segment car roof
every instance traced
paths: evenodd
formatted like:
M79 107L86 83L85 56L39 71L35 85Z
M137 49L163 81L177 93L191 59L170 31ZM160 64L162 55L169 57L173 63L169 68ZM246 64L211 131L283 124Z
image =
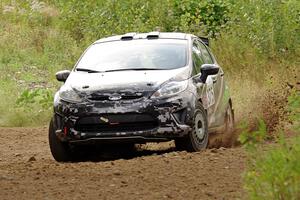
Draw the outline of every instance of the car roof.
M137 33L133 32L131 33L127 33L123 35L117 35L100 39L93 43L98 43L116 41L129 40L148 39L171 39L188 40L195 36L191 34L176 32L157 32L141 33Z

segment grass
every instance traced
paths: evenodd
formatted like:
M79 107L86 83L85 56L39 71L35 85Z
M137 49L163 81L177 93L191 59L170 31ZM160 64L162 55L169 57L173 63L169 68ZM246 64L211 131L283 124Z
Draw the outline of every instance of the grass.
M229 38L232 36L229 35L223 36L212 42L212 47L220 64L224 69L226 75L226 79L229 85L235 109L237 122L246 121L254 128L257 126L257 118L263 119L267 125L268 132L273 131L277 126L281 126L280 121L285 118L285 108L287 105L287 98L289 95L291 89L289 85L293 85L293 87L300 87L296 84L300 77L300 67L299 69L300 58L296 57L292 54L287 57L269 58L259 52L259 50L252 48L250 44L246 42L241 42L239 38Z
M55 81L54 75L56 71L63 69L71 69L82 50L78 45L76 41L70 37L68 33L61 29L57 26L58 14L57 9L48 5L39 10L33 9L33 0L30 8L28 2L20 1L10 2L12 1L1 1L0 10L0 46L1 50L0 55L0 102L0 126L27 126L47 124L52 113L51 107L45 108L38 103L19 106L16 103L22 93L28 89L34 91L41 87L46 91L50 90L53 92L60 84Z
M259 147L256 151L252 152L247 171L245 174L245 189L248 191L249 199L258 200L268 199L279 200L287 199L290 200L296 200L300 198L300 161L299 163L300 155L300 138L299 136L290 141L285 141L282 137L279 141L279 144L271 147Z
M60 85L54 78L55 72L62 69L71 69L74 64L88 44L101 37L113 34L134 31L151 31L156 29L157 27L163 31L184 31L199 34L215 35L211 47L225 70L227 80L230 86L237 118L241 120L250 120L259 117L264 119L268 127L273 126L271 118L267 111L273 114L278 111L269 109L283 99L287 94L282 94L277 88L285 90L286 82L293 84L299 79L299 57L300 50L297 37L297 24L292 19L297 13L300 4L293 0L283 4L272 3L272 8L264 8L263 2L257 2L257 15L250 12L248 8L253 8L252 2L236 1L226 1L212 0L209 4L205 3L198 4L197 1L184 1L170 0L164 1L158 8L156 1L150 0L145 4L135 0L131 2L123 1L117 2L107 1L76 3L70 1L54 0L48 0L43 3L36 1L16 1L2 0L0 6L0 65L1 99L0 120L0 126L18 126L39 125L48 123L50 110L43 108L38 104L29 111L25 108L16 108L16 101L21 94L28 89L35 90L39 88L49 89L55 91ZM271 28L280 16L285 28L284 32L292 37L287 39L281 37L281 33ZM280 96L279 100L270 103L269 99ZM265 30L274 37L265 37ZM280 12L274 13L272 9L276 7ZM92 8L97 8L99 12L94 12ZM35 116L31 113L41 113ZM271 51L264 51L264 49L271 49ZM80 13L80 19L76 13ZM241 9L240 4L244 4ZM109 23L106 18L110 18ZM288 19L288 23L283 22ZM244 13L240 13L242 9Z

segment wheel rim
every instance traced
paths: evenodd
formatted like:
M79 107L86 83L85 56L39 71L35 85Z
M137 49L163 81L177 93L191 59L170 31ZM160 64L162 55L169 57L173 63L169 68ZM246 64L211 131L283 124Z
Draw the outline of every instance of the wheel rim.
M206 132L205 133L206 127L204 126L206 126L203 116L199 114L197 114L195 118L195 130L194 130L197 141L201 143L203 142L205 138Z

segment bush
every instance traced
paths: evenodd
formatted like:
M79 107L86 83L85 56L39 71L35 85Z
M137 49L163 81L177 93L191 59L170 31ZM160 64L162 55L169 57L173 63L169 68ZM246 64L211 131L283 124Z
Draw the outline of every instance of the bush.
M264 131L258 131L253 134L243 133L240 137L241 141L245 143L248 146L256 148L247 148L250 156L247 172L245 174L245 189L247 190L250 199L276 199L281 200L286 199L295 200L300 199L300 145L300 137L298 134L296 137L286 140L281 132L276 144L269 147L258 145L257 141L261 141L260 139ZM289 108L291 120L297 125L296 130L299 131L300 110L299 112L300 104L300 95L295 90L289 98Z
M245 188L248 192L249 196L249 199L268 199L281 200L285 199L294 200L300 199L300 161L300 137L298 136L291 141L287 142L281 139L279 145L272 148L263 153L261 148L254 154L252 158L248 164L248 169L245 175Z
M300 36L299 38L300 28L300 2L296 0L290 0L286 1L278 0L264 0L266 1L257 0L247 1L240 0L232 2L232 11L230 32L234 34L234 36L241 38L244 40L248 41L263 54L273 58L279 55L285 55L297 53L299 55Z
M215 37L224 28L226 24L230 19L229 12L231 5L227 1L215 0L204 1L192 0L174 0L174 12L175 16L178 21L174 28L183 32L191 32L195 34L200 36L204 36Z
M74 1L76 0L69 1L55 0L55 4L61 11L61 27L69 31L73 38L84 44L88 44L93 41L102 37L129 32L147 32L159 29L162 31L172 31L171 28L174 24L173 15L172 2L171 0L161 1L160 2L152 0L146 1L147 2L137 0L127 1Z
M38 88L40 89L30 90L27 89L22 92L22 93L18 98L16 101L17 106L21 107L25 107L29 110L30 110L39 106L43 109L46 110L50 111L48 110L52 107L53 99L53 95L52 97L53 91L46 89L42 89Z

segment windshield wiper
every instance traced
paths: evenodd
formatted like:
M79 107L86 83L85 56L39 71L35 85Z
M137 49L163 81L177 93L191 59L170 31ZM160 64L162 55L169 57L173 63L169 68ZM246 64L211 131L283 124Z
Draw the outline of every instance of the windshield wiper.
M80 68L76 68L76 71L81 71L91 73L102 73L102 71L92 70L93 69Z
M123 71L128 71L133 70L137 71L148 70L161 70L163 69L153 68L127 68L123 69L117 69L107 70L103 72L108 72Z
M108 72L123 71L127 71L134 70L138 71L147 70L161 70L163 69L153 68L131 68L119 69L115 69L103 71L99 71L85 68L76 68L76 71L81 71L89 73L103 73Z

